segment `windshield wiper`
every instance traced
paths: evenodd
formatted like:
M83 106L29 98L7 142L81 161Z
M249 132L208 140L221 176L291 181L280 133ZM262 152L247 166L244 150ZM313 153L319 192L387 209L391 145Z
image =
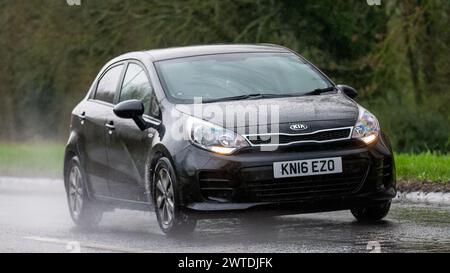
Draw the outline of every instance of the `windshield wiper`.
M252 94L248 94L236 96L227 97L215 99L205 100L202 102L207 103L223 101L242 100L250 99L267 98L285 97L290 95L282 94L267 94L259 93L256 93Z
M301 94L305 96L308 95L320 95L320 94L328 92L334 91L337 89L333 86L330 86L330 87L314 89L314 90Z
M214 99L205 100L202 102L207 103L218 102L222 101L243 100L251 99L268 98L294 97L296 96L315 95L319 95L319 94L328 92L336 90L337 89L333 86L329 87L316 89L312 91L304 93L293 93L289 94L289 93L284 94L264 93L257 93L241 95L236 96L226 97Z

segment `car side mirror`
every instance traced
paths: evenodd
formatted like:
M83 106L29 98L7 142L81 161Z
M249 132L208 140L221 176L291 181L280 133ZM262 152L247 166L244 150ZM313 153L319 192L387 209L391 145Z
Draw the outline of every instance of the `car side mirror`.
M117 117L125 119L133 119L133 120L139 128L139 129L143 131L149 128L150 124L146 121L143 118L144 110L144 106L141 100L128 100L126 101L121 102L114 107L113 111Z
M347 85L338 85L337 87L342 90L342 92L352 99L356 98L358 93L354 88Z

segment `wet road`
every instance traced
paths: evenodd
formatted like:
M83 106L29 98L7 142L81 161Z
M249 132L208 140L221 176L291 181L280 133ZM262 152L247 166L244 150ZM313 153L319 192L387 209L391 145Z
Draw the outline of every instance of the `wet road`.
M356 224L349 211L269 218L255 222L250 222L234 219L200 221L198 228L192 236L174 239L165 237L160 231L153 213L123 210L106 213L99 227L89 231L76 228L70 220L62 185L58 182L51 185L32 185L33 181L26 183L6 184L0 179L0 252L68 252L72 251L91 252L295 252L369 252L369 249L384 252L450 252L450 208L432 206L395 203L386 220L375 225Z

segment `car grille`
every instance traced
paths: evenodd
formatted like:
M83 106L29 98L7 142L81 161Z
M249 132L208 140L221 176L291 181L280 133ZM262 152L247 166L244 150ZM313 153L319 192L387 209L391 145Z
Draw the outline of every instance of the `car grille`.
M347 128L343 128L324 130L319 131L311 133L301 134L281 134L274 135L278 137L278 141L274 140L274 143L272 143L273 134L246 135L247 140L254 146L267 145L287 145L293 143L321 142L327 142L348 139L350 138L352 128L351 127Z
M356 159L352 160L343 160L343 173L291 178L273 179L273 171L272 167L259 167L249 168L241 170L241 179L247 183L247 190L249 195L253 197L255 201L262 202L269 202L292 201L320 197L338 197L354 193L359 190L366 176L368 169L368 161L364 159Z

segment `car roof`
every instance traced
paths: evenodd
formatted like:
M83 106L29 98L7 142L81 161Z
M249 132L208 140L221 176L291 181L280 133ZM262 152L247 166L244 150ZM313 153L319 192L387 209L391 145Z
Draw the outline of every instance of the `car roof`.
M255 53L259 52L264 53L271 52L275 53L280 52L292 52L288 49L279 45L267 44L230 44L228 45L223 44L219 45L204 45L194 46L178 47L159 49L154 49L150 50L126 53L114 59L137 58L146 58L150 57L153 61L157 61L187 57L216 54L237 53Z

